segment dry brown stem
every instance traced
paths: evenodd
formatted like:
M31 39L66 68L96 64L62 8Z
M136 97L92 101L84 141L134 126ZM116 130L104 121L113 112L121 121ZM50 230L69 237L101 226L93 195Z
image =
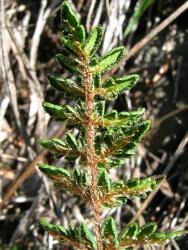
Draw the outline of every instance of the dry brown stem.
M173 157L171 159L164 170L162 174L166 176L168 176L167 175L174 165L174 164L176 161L185 150L185 148L188 142L188 132L187 132L181 141L179 145L174 153ZM145 209L146 209L153 199L162 185L164 181L164 179L160 184L156 189L156 190L151 193L144 202L136 214L132 219L130 222L130 223L134 223L137 219L140 214L142 214Z
M95 136L95 126L93 120L92 121L93 112L94 96L92 82L92 76L89 71L88 66L87 67L88 63L87 61L83 64L85 64L83 72L85 88L86 108L86 120L85 124L86 132L86 146L87 162L89 170L91 174L92 179L91 188L91 199L94 211L95 221L95 230L97 242L98 250L102 250L102 242L100 232L100 203L98 191L97 176L97 161L96 161L94 144Z
M48 151L46 150L42 150L34 159L29 165L25 167L23 171L17 178L9 187L4 197L3 198L2 202L0 204L0 210L1 210L13 195L18 188L22 185L24 181L36 171L36 166L38 162L43 160ZM63 136L61 135L65 132L65 128L63 127L58 127L54 134L53 135L54 137Z
M183 4L175 11L163 21L156 27L150 31L151 32L147 35L131 48L125 56L116 67L113 68L112 73L112 74L116 72L119 68L119 67L136 54L147 44L162 31L167 27L168 27L170 23L171 23L177 18L184 12L188 9L188 1L184 1L186 2Z

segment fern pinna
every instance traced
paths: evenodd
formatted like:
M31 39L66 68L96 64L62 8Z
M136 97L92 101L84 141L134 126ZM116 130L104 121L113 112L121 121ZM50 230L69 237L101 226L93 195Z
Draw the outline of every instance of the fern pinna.
M149 223L141 227L136 223L129 225L119 233L113 217L109 217L101 224L100 214L102 209L112 207L120 206L126 203L128 199L132 199L136 197L144 197L147 193L152 191L164 178L160 176L157 176L140 179L134 178L127 181L114 181L110 179L109 172L110 168L122 166L126 158L131 157L134 153L136 146L150 126L150 122L143 120L143 108L133 112L118 112L114 110L107 112L105 110L106 101L114 99L120 94L127 90L131 89L136 83L138 79L138 75L134 74L118 78L109 77L105 80L103 74L108 71L121 60L124 55L125 51L124 47L119 47L111 50L101 57L96 54L103 37L103 30L101 26L94 27L86 39L85 29L80 23L78 18L67 1L64 1L61 8L61 23L62 31L60 40L65 50L56 56L57 63L64 69L73 74L73 79L66 79L61 76L52 74L47 75L50 84L56 89L62 92L66 98L74 99L75 107L67 105L61 106L46 102L43 103L44 109L54 118L65 123L68 130L63 139L55 138L41 140L41 145L57 156L62 157L76 165L72 171L43 163L39 163L39 169L46 175L53 180L57 187L63 189L81 197L84 201L90 204L94 212L95 223L94 228L95 234L92 233L86 224L81 224L80 227L73 227L65 228L62 226L50 224L45 219L41 219L41 225L46 230L61 243L69 243L77 249L117 250L124 249L130 249L140 246L154 244L160 244L172 238L181 236L184 232L175 232L161 233L157 231L157 227L155 223ZM79 132L76 137L71 130L76 127Z

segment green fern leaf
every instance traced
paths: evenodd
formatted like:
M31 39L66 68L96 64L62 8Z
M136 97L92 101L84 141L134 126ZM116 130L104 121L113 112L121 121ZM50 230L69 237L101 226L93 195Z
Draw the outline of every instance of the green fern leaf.
M157 244L161 244L172 239L179 239L188 234L188 231L184 230L185 231L181 231L167 232L157 232L152 235L151 234L151 238L150 236L152 242Z
M70 148L74 149L78 150L78 144L76 139L74 135L70 133L67 133L66 136L66 142L68 143L69 147L72 147Z
M122 239L126 238L135 239L138 233L139 229L139 228L137 223L134 223L130 224L124 229L122 233L121 238Z
M63 68L70 72L71 73L73 73L81 71L82 67L81 62L77 59L73 57L69 57L62 54L57 54L56 56L56 60L59 65Z
M114 110L105 114L103 120L101 117L101 121L100 124L98 120L98 123L99 125L105 127L103 128L113 127L117 127L132 128L130 127L137 125L135 124L141 122L143 114L145 109L139 109L139 110L131 112L126 112L116 113L118 112Z
M71 128L72 126L79 127L82 123L83 125L83 119L84 113L80 108L79 106L76 106L75 109L68 105L59 106L45 101L42 105L43 105L44 110L53 118L59 121L64 121L66 126L69 128Z
M118 129L114 128L106 131L105 134L103 131L103 146L101 152L98 157L100 159L98 163L100 167L109 168L118 166L120 165L117 164L121 162L117 159L124 159L129 157L133 155L137 144L148 130L150 125L150 121L143 121L145 122L140 122L140 124L135 126L133 126L127 129L126 127L121 129Z
M101 193L100 200L101 204L105 207L112 207L116 206L116 207L123 204L126 204L128 198L129 199L133 199L136 197L145 197L148 192L152 192L161 182L165 178L162 176L154 176L147 178L143 179L133 178L126 183L122 182L124 181L119 181L110 183L111 185L109 191L105 192L102 188ZM102 176L101 180L101 184L98 186L106 187L106 183L103 176Z
M130 75L125 77L115 79L115 84L114 84L111 86L109 86L109 82L106 89L105 87L106 87L104 83L105 94L104 93L105 97L110 99L114 97L116 97L124 91L130 90L137 82L139 78L139 76L135 74L134 75Z
M54 139L42 139L40 140L40 144L44 147L54 152L60 153L61 152L67 151L68 149L66 144L63 140L56 138L52 138Z
M75 36L79 38L78 39L82 45L84 43L86 38L86 34L85 29L83 25L79 25L79 27L78 25L75 32Z
M80 232L81 236L92 248L93 249L97 249L97 244L95 239L93 235L89 229L86 224L82 224L80 227Z
M94 106L94 109L97 114L98 117L99 115L102 119L105 113L105 102L103 101L98 101L100 102L96 102Z
M47 74L47 77L49 82L52 86L53 87L58 90L63 92L67 92L73 94L77 96L82 96L83 94L83 90L78 86L77 86L75 82L69 79L64 79L64 78L54 74Z
M151 124L151 122L147 120L147 121L142 122L138 127L136 132L134 136L132 138L133 141L138 142L140 141L145 134L149 129Z
M62 32L60 39L60 41L65 49L74 56L78 56L78 57L83 54L83 53L80 47L80 44L74 41L72 37L72 39L65 37L65 36Z
M115 79L111 78L113 77L108 78L103 84L102 87L98 88L95 89L95 93L98 97L98 95L103 99L112 99L117 98L117 96L123 92L131 89L137 82L139 78L139 76L135 74L133 74L128 76Z
M76 183L83 186L88 186L89 188L90 180L90 175L89 177L88 173L82 172L76 167L73 171L72 175L75 182Z
M76 167L77 168L74 168L73 172L73 176L76 182L76 183L80 184L81 178L81 174L80 170Z
M67 236L67 232L65 228L61 226L56 226L58 225L51 224L46 221L47 220L43 218L41 219L40 220L40 225L53 236L57 239L62 241L66 241Z
M111 182L109 176L109 175L105 169L103 169L100 174L98 179L98 183L99 187L101 187L105 188L107 192L109 192L111 187Z
M101 78L101 74L99 73L98 73L94 75L93 78L93 83L95 88L99 88L101 84L101 80L102 82Z
M58 119L63 120L67 118L65 114L66 112L66 107L61 106L57 105L44 101L42 104L45 111L51 116L56 119Z
M84 41L85 43L85 30L83 26L81 25L80 24L79 19L74 11L67 1L64 1L61 8L61 21L64 34L66 36L73 41L79 42L82 44ZM66 34L68 33L69 35Z
M83 47L84 50L87 55L87 56L92 55L96 52L100 45L102 41L103 34L103 30L101 26L95 26L97 27L93 28L86 41Z
M63 139L54 138L50 139L44 139L40 141L42 146L52 152L57 157L64 157L65 160L69 160L75 167L72 171L42 163L38 164L39 169L48 177L60 188L79 196L94 208L95 217L97 217L96 210L100 211L101 207L110 207L122 205L126 203L128 199L133 199L136 197L145 198L146 194L153 191L161 182L165 178L162 176L155 176L142 179L133 178L126 182L122 181L111 181L108 171L111 167L117 167L123 164L125 159L133 155L137 145L150 126L150 121L143 121L143 109L131 112L120 112L113 110L109 112L105 112L105 106L109 108L107 100L113 99L125 91L129 90L135 85L138 80L138 75L134 74L128 76L117 78L109 77L106 81L102 74L112 69L114 65L118 64L124 55L125 51L124 47L114 48L100 57L96 53L102 41L103 34L103 30L101 26L94 27L86 39L85 28L81 25L77 15L67 0L64 0L61 7L61 35L60 40L64 48L63 53L56 56L57 63L66 70L73 74L73 80L64 78L60 76L52 74L48 74L49 83L56 89L63 92L65 98L71 98L71 103L72 107L68 105L59 106L48 102L43 102L43 106L46 112L56 119L64 122L69 132L64 135ZM67 243L80 250L97 250L101 244L104 250L110 249L117 250L130 250L147 245L156 244L161 244L171 239L180 237L187 233L186 231L180 232L158 232L156 223L148 223L141 227L136 223L128 225L119 235L114 219L110 216L101 227L99 221L95 221L96 230L96 235L91 232L85 223L77 227L70 227L66 230L64 227L51 224L44 219L41 220L41 226L61 243ZM74 128L78 129L78 133L75 137L70 130ZM98 242L100 237L103 242ZM80 169L83 165L84 169Z
M105 54L105 55L100 58L95 66L91 66L90 69L91 73L104 73L104 72L109 70L115 65L119 63L119 62L122 58L125 52L125 51L124 47L119 47L114 49L113 49Z
M137 236L138 238L143 237L149 237L155 233L157 229L157 227L156 223L148 223L146 224L140 228L138 233Z
M71 7L67 1L64 1L61 8L61 18L62 18L61 22L64 22L65 19L71 26L76 27L79 25L79 20L76 14Z
M80 228L75 228L71 227L67 229L66 229L63 227L48 223L45 219L41 219L40 222L41 226L47 231L56 239L62 243L68 242L72 244L76 249L84 249L88 250L97 249L97 245L95 240L92 234L89 230L85 224L81 225Z
M82 240L80 234L80 228L74 227L75 226L70 226L67 230L67 234L70 239L73 239L79 242L83 241Z
M70 174L68 171L62 168L57 167L42 163L39 163L38 166L41 172L42 172L55 183L55 185L62 189L79 196L85 201L90 201L90 190L89 192L90 179L88 174L83 172L83 173L76 169Z
M106 238L111 241L116 243L114 244L117 244L118 233L116 225L113 218L112 217L108 217L104 223L102 227L102 234L104 239Z
M54 153L55 153L56 157L62 157L63 155L68 159L71 161L73 161L77 159L79 157L83 155L84 157L84 153L82 150L84 149L76 149L74 144L72 144L63 140L57 138L54 138L50 139L42 139L40 140L40 144L45 148L49 150Z
M38 163L38 166L40 170L41 171L50 178L56 180L58 180L60 178L65 178L70 179L71 177L71 176L68 171L62 168L58 168L54 166L49 165L41 162L42 163Z
M164 180L164 176L151 176L153 177L149 177L142 179L134 178L130 179L127 183L127 185L130 189L130 194L132 190L133 193L139 192L137 193L144 191L145 189L145 192L150 191L152 190Z
M66 110L64 107L57 105L44 101L42 104L44 109L47 113L55 118L60 119L64 119L66 118L65 114L65 110Z

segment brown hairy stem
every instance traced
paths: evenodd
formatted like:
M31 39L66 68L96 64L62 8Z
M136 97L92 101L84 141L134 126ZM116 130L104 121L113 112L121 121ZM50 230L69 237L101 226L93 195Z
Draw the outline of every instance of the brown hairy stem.
M102 250L103 249L102 245L102 241L100 233L100 203L98 190L97 175L97 163L95 153L94 141L95 139L95 125L92 119L93 113L94 98L94 94L92 82L92 74L89 72L88 63L86 59L84 63L83 73L85 90L86 114L85 126L86 132L86 146L87 162L90 173L92 178L91 189L91 199L94 211L95 221L95 229L97 244L97 248L98 250Z

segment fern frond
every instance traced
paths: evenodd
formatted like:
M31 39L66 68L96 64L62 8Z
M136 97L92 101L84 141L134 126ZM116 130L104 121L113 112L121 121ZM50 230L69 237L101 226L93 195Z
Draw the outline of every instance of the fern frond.
M74 194L78 196L81 196L83 200L87 202L90 201L91 194L90 191L90 177L87 173L81 172L76 168L70 173L66 170L65 169L53 166L43 163L39 163L38 166L41 172L42 172L55 183L55 185L62 189Z
M106 170L103 170L100 175L99 178L98 182L100 193L100 200L101 204L105 207L111 207L118 206L122 205L126 203L128 199L132 200L137 197L145 198L147 194L147 193L151 192L164 180L164 176L156 176L148 177L143 179L133 178L131 179L127 182L120 181L112 182L110 179L108 174Z
M106 250L110 249L117 250L129 249L133 247L141 247L151 245L160 245L167 241L171 239L176 239L182 237L186 234L188 233L187 231L169 232L162 232L162 233L157 231L157 225L154 223L148 223L143 226L140 227L137 223L130 224L125 228L124 228L120 234L118 233L116 225L113 218L109 217L110 218L107 218L103 225L102 229L103 241L103 249Z
M100 167L107 168L116 167L120 166L125 158L129 158L131 156L135 154L135 149L137 145L149 128L150 126L150 121L145 121L138 124L134 125L129 128L124 128L116 130L108 130L105 132L103 132L103 139L95 143L101 144L96 147L101 149L102 150L98 150L97 154L98 160L98 166Z
M77 228L75 227L71 227L67 229L66 230L63 226L59 226L52 224L48 223L45 219L41 219L40 222L41 226L47 231L56 239L60 242L64 244L65 243L69 243L75 247L76 249L81 250L85 249L86 250L96 250L97 248L96 240L93 235L91 231L89 229L86 224L81 224L81 226Z
M117 98L119 94L121 94L126 91L129 90L138 82L139 76L135 74L127 76L115 79L114 79L111 77L107 79L101 87L95 89L95 95L101 97L102 99L106 99L108 100Z
M54 74L47 74L47 78L52 87L53 87L58 90L62 92L67 92L75 96L83 96L83 88L82 88L76 84L76 82L72 80L68 79L64 79L64 78Z
M85 151L80 144L80 143L78 140L75 145L75 142L76 140L74 137L74 135L71 139L70 137L70 133L67 133L64 137L64 139L63 140L58 138L46 139L42 139L40 140L40 144L45 148L49 150L54 153L56 157L60 158L64 156L65 158L73 161L77 159L78 157L85 158ZM73 141L73 138L75 139L75 141Z
M85 28L81 24L78 16L72 8L68 0L64 0L61 7L61 29L60 40L64 50L56 56L56 60L60 67L74 75L71 80L55 74L48 74L47 78L52 87L63 93L64 97L73 100L71 105L58 105L43 101L44 110L54 119L63 122L68 130L62 139L58 138L44 139L40 141L41 145L58 157L63 157L74 166L72 170L68 170L43 163L38 164L40 170L59 188L79 196L91 206L94 216L95 234L84 223L77 227L66 228L48 223L45 219L41 219L41 226L62 244L67 243L79 250L131 250L136 247L142 247L146 245L161 244L171 239L183 236L188 231L172 232L158 232L156 223L150 223L140 226L136 223L129 225L119 233L114 219L110 216L101 227L100 214L102 208L118 206L126 204L127 200L131 200L137 197L144 198L158 186L164 178L163 176L152 176L141 179L133 178L127 181L113 181L108 173L108 169L121 166L126 159L134 155L136 147L150 127L150 121L143 119L144 109L130 112L106 111L107 101L117 98L121 94L135 86L139 78L136 74L120 77L105 77L104 73L110 70L119 63L125 53L125 47L114 48L100 56L96 54L102 42L103 30L101 26L94 27L86 38ZM77 129L77 136L72 132L73 127Z

